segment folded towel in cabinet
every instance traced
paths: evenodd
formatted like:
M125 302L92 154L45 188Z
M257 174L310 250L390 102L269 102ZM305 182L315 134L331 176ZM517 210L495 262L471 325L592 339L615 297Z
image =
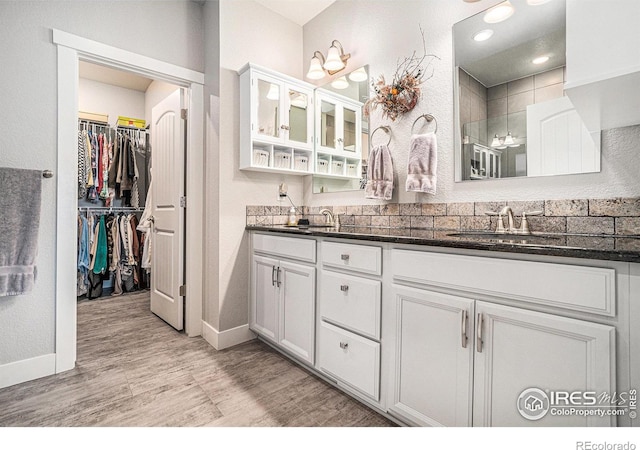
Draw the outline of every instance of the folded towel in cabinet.
M34 170L7 168L0 168L0 296L8 296L24 294L32 290L36 276L36 269L35 262L38 245L38 234L40 218L42 170Z
M431 132L426 134L412 136L408 162L408 173L406 183L406 192L422 192L435 195L436 191L437 173L437 143L436 134Z

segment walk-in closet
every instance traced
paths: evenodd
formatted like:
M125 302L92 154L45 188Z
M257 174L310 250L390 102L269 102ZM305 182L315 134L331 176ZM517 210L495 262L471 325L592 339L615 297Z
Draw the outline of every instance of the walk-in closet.
M152 254L154 250L152 235L153 217L151 201L152 179L156 184L173 183L171 179L163 179L163 171L153 176L153 155L152 134L155 130L152 124L152 111L154 107L179 90L179 86L108 67L81 61L79 65L78 96L78 154L77 271L77 301L90 301L149 291L154 273Z

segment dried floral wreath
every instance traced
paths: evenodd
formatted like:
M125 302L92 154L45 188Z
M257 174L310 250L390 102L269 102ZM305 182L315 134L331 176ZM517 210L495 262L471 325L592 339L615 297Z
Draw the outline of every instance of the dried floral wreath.
M412 55L399 62L391 84L386 84L384 75L380 75L378 79L372 82L372 88L376 94L364 104L364 111L365 117L369 116L372 110L381 107L383 115L394 121L400 116L412 110L416 105L421 95L420 85L433 76L433 61L440 58L435 55L427 54L424 33L420 26L423 45L423 57L417 57L415 50ZM422 67L426 60L426 66Z

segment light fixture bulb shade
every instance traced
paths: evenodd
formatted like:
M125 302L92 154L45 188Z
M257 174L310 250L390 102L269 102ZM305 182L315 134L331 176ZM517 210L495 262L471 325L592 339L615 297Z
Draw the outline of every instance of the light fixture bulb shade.
M496 134L493 139L491 143L491 147L498 147L500 145L500 141L497 134Z
M339 49L334 45L332 45L329 50L327 56L326 60L323 67L327 70L334 71L342 70L345 66L344 62L342 61Z
M266 98L270 100L279 100L280 97L279 86L275 84L271 84L268 92Z
M325 73L323 69L320 61L318 57L314 56L311 60L309 70L307 74L307 78L316 80L324 77Z
M349 83L346 78L343 76L336 79L331 82L331 86L336 89L341 89L339 90L345 89L349 87Z
M364 67L362 67L354 71L349 74L349 79L355 82L359 82L368 80L368 75Z
M509 146L513 145L515 142L510 132L509 131L503 143L504 145Z
M508 19L508 18L512 16L515 10L511 3L508 0L494 7L489 9L485 15L483 16L483 20L487 23L498 23Z
M527 0L527 4L531 6L536 6L541 5L550 1L551 0Z

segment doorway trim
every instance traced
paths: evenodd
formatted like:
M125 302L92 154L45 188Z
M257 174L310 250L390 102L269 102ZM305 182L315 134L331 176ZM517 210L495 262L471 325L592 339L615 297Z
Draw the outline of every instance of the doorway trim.
M168 82L186 88L188 92L187 157L185 170L187 203L185 233L186 239L185 282L187 289L185 319L185 331L188 336L202 335L203 279L204 257L202 243L204 232L204 107L203 102L204 74L199 72L68 33L53 28L53 43L57 45L57 94L58 137L57 144L56 273L56 290L55 373L75 368L77 339L77 320L76 275L75 264L70 264L77 258L77 242L75 230L77 226L77 164L78 68L80 60L91 62Z

